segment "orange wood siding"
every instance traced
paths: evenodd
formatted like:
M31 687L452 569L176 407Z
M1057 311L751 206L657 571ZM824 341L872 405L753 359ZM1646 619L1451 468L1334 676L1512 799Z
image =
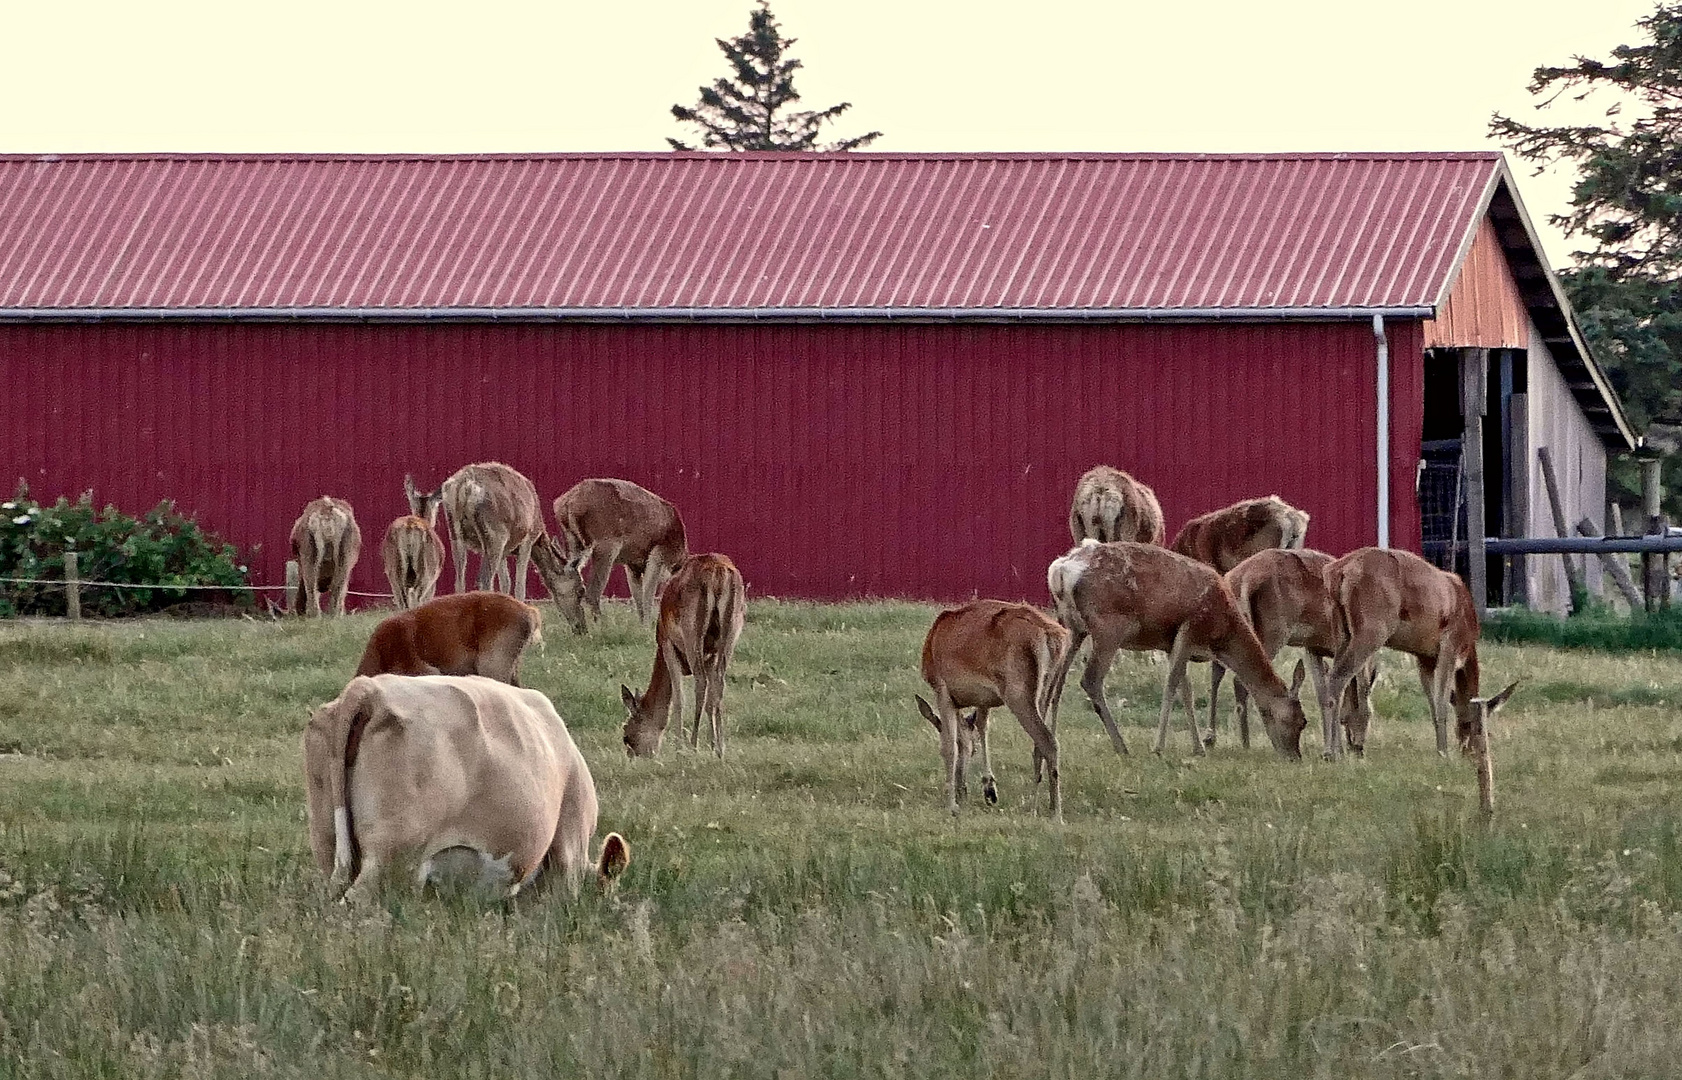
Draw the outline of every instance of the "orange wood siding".
M1529 342L1529 318L1521 296L1490 220L1486 216L1479 225L1472 245L1438 319L1424 322L1426 347L1528 348Z

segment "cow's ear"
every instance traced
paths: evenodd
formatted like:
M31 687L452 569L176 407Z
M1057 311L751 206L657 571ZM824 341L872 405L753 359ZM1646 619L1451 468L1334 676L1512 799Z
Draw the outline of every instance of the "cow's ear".
M942 726L939 716L928 702L920 695L915 695L920 714L940 732Z
M629 711L635 712L639 703L636 695L629 687L622 684L621 689L622 702Z
M598 872L601 880L605 884L620 875L626 868L630 860L629 845L619 833L610 833L604 838L598 865Z

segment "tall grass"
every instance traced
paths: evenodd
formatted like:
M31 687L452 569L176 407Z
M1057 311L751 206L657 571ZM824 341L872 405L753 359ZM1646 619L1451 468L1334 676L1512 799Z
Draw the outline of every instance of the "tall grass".
M1538 644L1561 648L1603 651L1682 651L1682 610L1665 610L1651 614L1639 611L1624 616L1598 610L1564 619L1542 613L1517 610L1491 616L1484 625L1484 639L1513 644Z
M1192 759L1182 730L1168 755L1118 758L1074 687L1062 714L1066 825L1051 826L1031 781L1028 742L1001 711L993 727L1002 806L945 814L935 736L909 705L928 608L904 603L837 607L755 602L730 681L731 758L667 747L659 761L628 762L618 747L617 683L646 679L651 642L622 609L586 640L556 633L526 660L525 680L553 696L596 773L606 827L630 837L634 861L614 893L475 904L394 890L368 910L327 904L303 834L299 738L306 710L342 687L372 620L276 624L234 622L0 629L0 1077L91 1076L1287 1076L1660 1076L1674 1073L1682 1036L1663 1016L1682 989L1682 832L1677 825L1682 659L1488 647L1488 680L1525 679L1496 733L1499 818L1480 825L1470 768L1438 760L1414 674L1388 659L1374 700L1381 717L1366 762L1290 766L1227 739L1206 759ZM1135 747L1147 747L1161 668L1124 656L1110 679Z

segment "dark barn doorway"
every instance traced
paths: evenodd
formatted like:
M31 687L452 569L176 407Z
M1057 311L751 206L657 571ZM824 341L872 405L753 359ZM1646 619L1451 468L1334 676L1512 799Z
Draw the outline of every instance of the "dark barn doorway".
M1462 366L1469 349L1429 349L1424 362L1424 403L1418 485L1422 546L1426 557L1439 566L1468 578L1467 500L1472 497L1466 479L1464 445L1466 411L1461 398ZM1526 435L1527 355L1523 349L1490 349L1488 359L1482 429L1484 522L1487 536L1521 537L1527 528L1520 508L1527 504L1527 464L1522 458ZM1523 599L1521 557L1488 555L1486 562L1488 597L1492 604L1508 605Z

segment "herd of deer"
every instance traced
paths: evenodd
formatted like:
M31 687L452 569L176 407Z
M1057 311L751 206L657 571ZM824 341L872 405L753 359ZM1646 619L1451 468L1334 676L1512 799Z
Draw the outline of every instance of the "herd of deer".
M673 505L634 483L615 479L584 479L553 502L558 538L545 529L535 486L515 468L488 461L460 468L433 492L421 491L405 476L405 490L411 513L392 521L381 543L381 558L398 612L374 629L357 675L482 675L518 686L518 665L527 643L541 640L541 616L525 602L527 569L533 564L561 614L579 634L588 630L614 566L624 566L640 621L657 613L655 655L648 687L642 695L621 687L628 714L623 739L632 756L657 754L674 708L681 714L681 679L694 675L694 716L689 743L697 745L702 717L709 719L715 753L724 754L724 675L745 620L745 588L740 573L726 555L689 553L682 521ZM291 549L300 571L294 610L320 616L325 592L333 615L343 615L350 574L361 552L361 535L348 502L325 496L309 503L292 528ZM457 595L433 599L445 554L435 526L441 508L447 519ZM480 556L476 592L465 592L468 554ZM590 562L587 583L581 569Z
M970 760L979 752L984 799L998 801L986 734L990 709L1009 708L1031 740L1036 784L1048 774L1051 815L1062 817L1057 715L1064 683L1083 645L1091 643L1080 684L1119 754L1129 752L1104 693L1105 678L1118 650L1159 651L1168 656L1154 751L1165 749L1177 694L1183 702L1196 755L1215 743L1219 685L1233 672L1239 737L1248 748L1251 698L1276 751L1296 761L1307 720L1299 695L1307 677L1318 701L1324 757L1365 752L1376 653L1384 646L1414 655L1435 725L1439 753L1448 753L1448 717L1454 715L1460 749L1475 760L1482 808L1494 810L1486 723L1515 687L1487 699L1479 697L1478 618L1461 580L1406 552L1368 547L1339 558L1304 548L1309 516L1275 496L1247 500L1190 520L1167 545L1161 506L1150 487L1118 469L1098 465L1079 479L1068 519L1075 546L1047 568L1055 619L1029 604L982 599L938 614L923 644L921 670L934 701L917 697L918 710L939 731L948 807L956 814ZM376 628L357 674L479 674L517 685L519 659L528 642L540 639L541 616L523 600L530 563L575 632L586 633L614 565L624 565L639 620L655 617L655 654L648 686L641 695L622 685L625 747L633 757L657 754L674 709L682 719L682 677L695 676L691 748L706 717L715 754L724 755L724 676L745 619L742 575L723 554L690 555L681 518L672 504L627 480L585 479L554 501L558 535L548 535L532 482L505 464L481 463L464 467L428 493L404 478L411 514L391 522L380 554L399 612ZM340 615L361 540L350 505L326 496L309 503L292 530L292 550L301 570L296 610L320 615L322 592ZM1194 660L1212 664L1208 732L1201 730L1186 667ZM441 507L447 518L458 595L433 600L445 553L435 525ZM1286 645L1304 650L1289 686L1276 673L1273 661ZM465 593L468 553L479 554L478 592Z
M1440 753L1448 753L1448 716L1455 715L1460 748L1476 762L1481 809L1492 813L1495 799L1486 725L1517 684L1488 699L1479 697L1478 616L1460 579L1407 552L1369 546L1339 558L1303 548L1309 516L1274 496L1249 500L1191 519L1166 548L1163 514L1153 490L1121 470L1099 465L1080 478L1068 520L1075 546L1047 569L1056 620L1030 605L981 599L938 616L923 645L922 673L936 701L918 700L919 710L940 733L949 808L956 814L969 760L979 748L985 801L998 800L987 744L987 711L1002 706L1016 716L1033 744L1035 781L1048 772L1051 815L1062 815L1056 718L1064 682L1083 643L1092 642L1080 684L1119 754L1128 751L1104 695L1104 680L1118 650L1166 652L1168 661L1154 750L1165 748L1176 692L1182 696L1196 754L1215 742L1218 689L1227 670L1236 677L1240 738L1249 746L1248 700L1255 698L1274 749L1289 760L1301 759L1300 736L1307 723L1299 695L1306 674L1311 673L1322 719L1323 753L1329 760L1342 756L1345 735L1354 754L1363 754L1371 718L1370 696L1377 652L1385 646L1414 656L1430 706ZM1186 668L1190 661L1212 661L1209 732L1201 733ZM1275 672L1272 661L1287 644L1305 650L1289 687Z

